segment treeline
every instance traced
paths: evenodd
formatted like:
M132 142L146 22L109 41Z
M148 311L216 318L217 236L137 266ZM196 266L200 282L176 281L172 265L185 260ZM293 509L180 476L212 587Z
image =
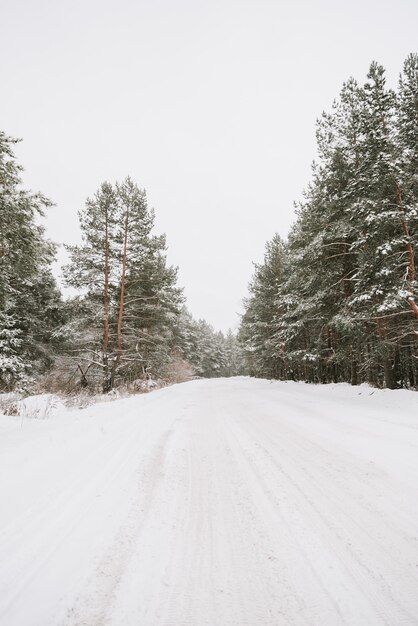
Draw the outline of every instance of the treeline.
M276 235L267 245L264 262L257 266L251 283L239 334L248 372L257 376L318 382L347 381L356 384L366 381L374 385L390 387L416 387L418 383L418 320L416 261L418 229L418 55L412 54L406 59L396 92L386 87L384 68L372 63L364 86L349 78L329 113L324 113L317 123L318 160L313 167L313 177L302 202L297 207L297 218L286 242Z
M17 142L0 131L0 392L30 388L37 384L56 391L70 391L83 388L107 393L115 387L126 386L135 389L144 381L154 379L175 382L193 377L229 376L237 373L237 345L234 335L217 332L203 320L195 321L185 308L182 290L177 283L177 269L166 263L166 237L153 235L154 213L148 206L145 192L129 178L114 185L105 182L79 212L82 241L80 246L67 246L71 260L64 269L65 284L78 290L79 296L63 300L51 270L56 248L46 238L39 220L51 203L46 197L22 190L21 169L14 156L13 145Z

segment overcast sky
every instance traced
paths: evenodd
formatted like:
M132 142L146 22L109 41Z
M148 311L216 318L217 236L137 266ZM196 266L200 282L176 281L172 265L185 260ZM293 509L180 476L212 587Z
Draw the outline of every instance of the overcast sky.
M0 0L0 129L24 140L15 151L25 169L24 186L43 192L56 203L47 219L48 235L57 242L79 242L77 211L105 179L112 182L130 175L146 192L157 215L156 230L167 233L170 263L180 266L179 278L193 316L205 318L218 329L236 328L254 261L262 261L265 242L277 232L285 237L294 218L293 201L298 200L310 177L310 165L315 156L315 121L324 109L328 111L342 84L351 75L363 82L372 59L386 66L389 84L395 85L405 57L418 49L418 0L287 1L281 0L119 0L115 3L104 0Z

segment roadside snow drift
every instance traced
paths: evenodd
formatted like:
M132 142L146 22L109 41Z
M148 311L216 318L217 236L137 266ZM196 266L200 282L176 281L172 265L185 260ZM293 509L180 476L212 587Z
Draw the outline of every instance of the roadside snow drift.
M41 420L0 416L0 625L5 626L282 626L395 626L418 625L418 394L404 391L394 392L342 385L315 386L242 379L198 381Z

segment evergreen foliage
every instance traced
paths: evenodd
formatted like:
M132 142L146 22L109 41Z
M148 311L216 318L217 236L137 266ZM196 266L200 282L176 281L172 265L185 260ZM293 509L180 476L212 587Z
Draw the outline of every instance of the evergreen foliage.
M195 321L189 313L184 309L181 324L183 337L188 339L179 344L183 356L190 364L195 376L206 378L235 376L240 374L242 369L241 353L236 336L229 330L226 335L219 331L215 331L213 327L204 320Z
M55 332L63 322L61 297L51 272L51 265L55 252L55 246L45 239L43 228L37 220L52 203L41 194L37 194L21 189L21 169L14 156L13 145L17 142L0 130L0 391L26 386L31 378L45 371L52 363L52 354L56 341Z
M364 381L389 388L416 386L418 381L416 278L416 251L418 231L418 55L410 55L405 62L397 92L387 89L384 68L372 62L365 84L360 87L353 78L346 82L329 115L324 113L317 124L318 162L314 164L312 181L305 194L305 199L297 208L297 219L285 244L274 238L267 246L264 263L256 268L240 329L240 340L244 350L247 369L255 375L303 380L314 382L349 381L354 384Z

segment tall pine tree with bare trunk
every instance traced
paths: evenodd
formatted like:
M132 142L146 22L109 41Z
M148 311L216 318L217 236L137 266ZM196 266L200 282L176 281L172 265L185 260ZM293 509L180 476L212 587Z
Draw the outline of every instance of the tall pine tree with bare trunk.
M128 177L120 184L103 183L96 194L79 213L83 242L81 246L67 246L72 260L65 269L66 284L84 290L84 295L79 296L79 306L68 327L73 330L72 350L85 383L90 379L100 380L103 392L109 391L117 384L130 382L149 371L150 363L155 371L164 365L170 354L173 325L180 314L182 295L176 284L177 271L166 264L164 236L153 236L154 212L148 208L145 190L141 189ZM164 349L158 358L157 353L162 344Z

